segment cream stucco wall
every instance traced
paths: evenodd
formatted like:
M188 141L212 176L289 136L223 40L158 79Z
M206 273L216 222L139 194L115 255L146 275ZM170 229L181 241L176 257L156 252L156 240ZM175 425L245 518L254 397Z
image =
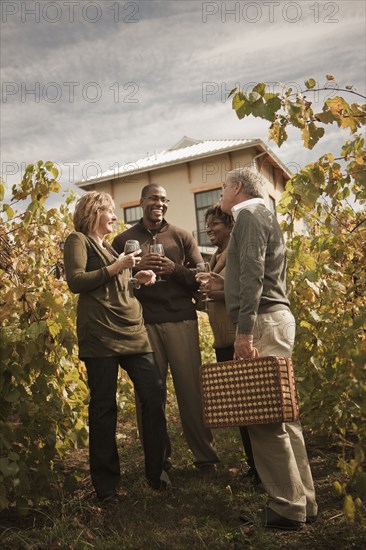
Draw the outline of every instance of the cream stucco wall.
M267 181L267 192L265 200L268 207L270 194L275 200L277 204L284 188L283 183L282 172L269 161L267 156L259 157L257 148L252 147L208 157L141 173L121 178L98 183L97 189L111 194L115 200L117 216L123 221L123 208L138 205L142 188L149 183L157 183L165 188L170 202L166 217L169 222L184 228L190 232L197 232L195 204L195 193L220 188L225 180L227 172L235 168L246 166L253 167L254 163ZM254 157L258 157L255 162Z

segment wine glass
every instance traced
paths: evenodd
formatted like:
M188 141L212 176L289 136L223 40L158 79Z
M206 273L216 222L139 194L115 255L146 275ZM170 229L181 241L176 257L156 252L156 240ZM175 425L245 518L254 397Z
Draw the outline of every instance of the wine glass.
M139 241L135 240L127 240L124 247L124 254L127 255L132 253L138 250L140 250L140 245ZM136 278L132 276L132 270L133 269L129 268L129 275L128 282L133 284L134 286L137 282Z
M164 248L162 244L158 243L154 240L154 242L149 248L149 252L154 254L158 254L162 256L164 256ZM165 282L159 274L157 274L156 281L157 282Z
M196 264L197 272L204 273L207 275L205 276L200 278L200 283L204 285L208 283L210 276L210 266L208 262L200 262ZM198 290L202 293L202 300L205 304L204 311L208 312L208 303L209 301L213 301L212 299L208 297L207 292L204 288Z

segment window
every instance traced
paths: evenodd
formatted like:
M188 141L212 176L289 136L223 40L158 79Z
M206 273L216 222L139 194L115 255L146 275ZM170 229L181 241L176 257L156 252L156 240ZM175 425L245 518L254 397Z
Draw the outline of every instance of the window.
M215 205L219 201L221 193L221 186L219 188L203 192L195 193L195 203L197 226L197 240L199 245L204 246L210 246L210 241L207 236L205 228L205 213L208 207Z
M124 208L124 220L126 224L133 225L135 224L141 219L142 215L142 210L141 208L138 204L137 206L129 207Z
M269 196L269 208L272 213L276 216L277 215L276 210L276 200L271 196Z

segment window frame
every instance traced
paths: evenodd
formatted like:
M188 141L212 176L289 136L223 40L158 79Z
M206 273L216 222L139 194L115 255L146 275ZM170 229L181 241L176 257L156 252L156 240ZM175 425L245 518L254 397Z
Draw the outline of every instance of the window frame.
M123 215L124 223L132 226L139 222L139 221L142 217L143 213L140 204L136 204L136 205L125 207L123 209ZM134 209L140 209L140 214L138 218L134 218L128 222L126 214L128 211L132 211Z
M197 242L199 246L211 246L211 243L207 235L205 228L204 214L208 208L216 204L220 198L222 189L221 184L220 186L210 189L203 191L198 191L194 193L194 201L196 221L196 226ZM198 196L206 195L214 193L217 192L217 199L213 201L208 201L207 205L202 206L198 208L197 202ZM203 213L201 219L200 216L201 212Z
M270 193L269 196L269 209L276 218L277 216L277 210L276 212L277 205L276 200Z

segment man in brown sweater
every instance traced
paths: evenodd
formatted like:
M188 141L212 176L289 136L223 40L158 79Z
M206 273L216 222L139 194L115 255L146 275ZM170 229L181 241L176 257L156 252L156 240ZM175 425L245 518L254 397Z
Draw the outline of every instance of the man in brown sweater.
M202 406L199 382L199 367L201 363L199 344L197 315L192 298L193 293L199 288L195 278L195 272L191 271L202 258L192 235L185 230L169 224L164 218L168 205L165 189L157 184L149 184L142 189L140 203L143 210L143 218L134 226L118 235L112 243L116 251L123 252L125 242L130 239L138 240L142 251L142 257L137 269L152 269L164 279L152 288L144 287L134 292L142 305L144 319L156 360L164 380L170 367L179 409L183 432L194 457L195 464L200 470L205 472L214 470L218 458L213 446L213 437L211 431L203 426ZM149 253L149 246L155 243L164 245L164 256Z

